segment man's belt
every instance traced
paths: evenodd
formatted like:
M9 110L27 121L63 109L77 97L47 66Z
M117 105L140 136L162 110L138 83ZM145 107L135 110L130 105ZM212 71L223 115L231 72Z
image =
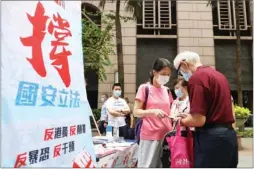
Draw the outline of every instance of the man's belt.
M205 125L201 127L197 127L196 130L208 129L215 128L226 128L231 129L232 127L233 129L232 124L218 124L210 123L206 123Z

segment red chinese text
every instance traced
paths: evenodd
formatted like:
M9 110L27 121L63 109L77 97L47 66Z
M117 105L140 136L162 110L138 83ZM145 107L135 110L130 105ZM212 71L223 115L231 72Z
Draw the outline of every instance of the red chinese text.
M56 158L54 157L60 156L61 146L61 144L57 145L54 147L54 153L53 157Z
M19 168L26 165L27 155L27 153L22 153L24 154L18 154L16 160L14 167L15 168Z
M76 126L70 126L70 136L76 135Z
M56 38L56 40L51 41L51 45L53 48L50 53L50 59L54 61L51 63L57 71L66 87L68 87L69 86L71 81L70 77L69 68L68 57L72 55L71 51L66 50L66 47L70 45L68 43L64 41L66 37L72 36L70 29L69 31L70 26L68 21L64 19L57 13L57 15L53 15L53 19L56 24L55 24L51 21L49 24L48 28L48 32ZM60 52L57 51L61 50L60 51Z
M69 67L68 57L73 53L65 48L70 45L65 41L65 37L73 37L70 30L70 26L69 22L65 19L64 20L58 12L57 15L53 14L53 20L50 20L47 28L49 33L55 37L55 40L51 41L52 50L50 51L49 56L52 61L51 65L56 69L58 73L66 87L69 87L71 82ZM43 58L42 45L46 32L47 21L49 17L45 15L45 10L42 4L38 2L35 12L34 16L27 14L28 19L33 26L33 33L31 36L23 38L21 37L20 39L23 45L26 46L32 47L32 58L26 58L31 64L35 71L42 77L46 77L47 74ZM58 0L56 3L63 3Z
M49 17L44 15L45 11L43 6L39 1L38 3L35 12L34 16L27 14L27 16L30 22L33 26L33 35L25 38L20 38L21 41L24 46L27 46L32 47L32 58L27 58L27 59L35 70L40 76L45 77L46 75L46 71L43 59L42 46L41 46L45 35L45 31L46 23Z
M54 128L49 128L51 129L46 129L45 132L44 137L44 141L51 140L53 140Z

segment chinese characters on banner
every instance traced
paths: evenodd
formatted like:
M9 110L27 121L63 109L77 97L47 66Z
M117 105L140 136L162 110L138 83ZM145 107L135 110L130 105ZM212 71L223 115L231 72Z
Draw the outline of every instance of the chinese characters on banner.
M79 108L80 106L80 99L79 97L80 95L78 91L71 91L73 90L68 91L65 89L61 89L59 90L51 85L41 87L41 92L39 89L39 84L30 82L20 81L19 83L15 104L17 106L55 106L65 108L65 107L74 108ZM37 99L38 95L40 95L41 100ZM42 102L38 105L37 104L37 100L38 101ZM57 99L57 94L59 97L59 99Z
M3 13L2 43L3 47L1 52L2 56L1 61L1 67L3 75L1 83L2 83L2 137L1 154L2 167L82 167L91 168L95 167L95 156L93 147L90 123L89 119L90 107L86 97L84 78L83 62L81 38L81 5L79 1L67 1L55 0L53 1L4 1L2 4Z
M27 162L30 165L37 163L42 162L49 159L50 157L50 151L54 151L53 152L53 157L50 158L56 158L60 156L61 156L61 150L63 154L70 153L74 151L75 151L75 141L71 141L71 142L64 143L53 146L52 150L51 149L50 147L46 147L44 148L38 149L23 153L17 155L17 158L15 163L14 168L19 168L25 166L27 166Z
M45 129L44 140L45 141L56 139L72 136L74 136L78 134L81 134L86 133L86 124L81 124L76 126L76 125L68 127L69 126L58 127Z
M42 42L45 38L46 32L55 37L55 39L50 42L52 47L52 48L49 54L50 60L52 61L51 65L56 69L58 73L66 87L70 86L71 81L69 68L68 57L72 55L71 51L65 48L70 44L64 40L67 37L73 37L70 30L70 26L69 22L65 19L63 19L59 13L53 15L52 20L49 16L45 15L45 9L40 1L38 2L33 16L27 13L27 17L33 27L32 35L28 37L23 38L21 37L20 39L23 45L32 48L32 57L27 59L39 76L46 77L47 73L44 62L43 57L42 46ZM47 27L46 23L49 19L50 21ZM61 52L56 52L58 48Z

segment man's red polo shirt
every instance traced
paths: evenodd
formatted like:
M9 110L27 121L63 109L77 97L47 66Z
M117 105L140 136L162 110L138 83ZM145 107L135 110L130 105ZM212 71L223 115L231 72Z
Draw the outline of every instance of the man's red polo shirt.
M190 100L190 113L192 114L197 113L206 116L206 123L211 124L230 124L235 122L232 112L232 106L230 88L228 81L224 75L219 72L208 66L199 66L196 71L191 77L189 81L188 87L188 91Z

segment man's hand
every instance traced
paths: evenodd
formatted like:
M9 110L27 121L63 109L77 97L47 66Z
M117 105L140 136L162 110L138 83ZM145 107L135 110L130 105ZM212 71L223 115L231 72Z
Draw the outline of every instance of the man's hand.
M122 109L117 112L119 112L124 115L126 115L130 113L129 109Z
M122 110L122 111L119 112L124 115L130 114L128 113L130 112L126 112Z
M177 116L180 121L179 121L182 126L185 126L184 119L190 118L191 115L188 113L179 113Z
M188 113L180 113L176 116L179 117L182 119L186 118L191 115Z
M118 113L117 117L124 117L125 115L123 111L122 110L118 110L117 113Z
M180 122L182 123L180 124L186 127L201 127L205 124L206 118L206 117L202 115L195 113L197 114L182 113L178 115L181 119Z
M120 117L125 116L118 110L116 110L108 109L108 111L112 116L116 117Z
M123 116L120 112L116 112L118 113L114 114L115 117L119 117Z

